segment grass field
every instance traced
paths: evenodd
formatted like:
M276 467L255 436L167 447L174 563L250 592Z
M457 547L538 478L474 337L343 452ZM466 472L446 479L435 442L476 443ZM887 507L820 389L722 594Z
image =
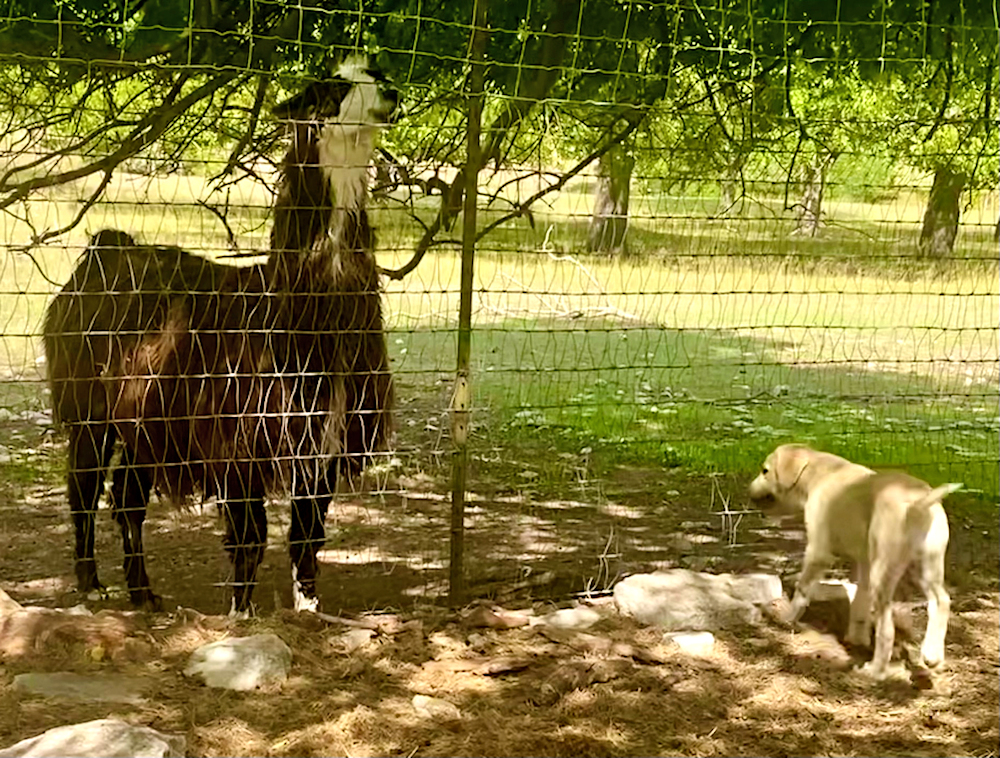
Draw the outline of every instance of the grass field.
M591 185L585 179L563 192L529 223L512 221L484 239L477 253L474 305L473 370L477 451L499 451L525 475L545 477L546 465L591 450L597 468L630 461L746 475L776 442L804 439L873 464L906 466L931 479L958 478L993 502L998 493L998 267L992 232L997 210L995 196L966 209L954 260L933 263L914 256L924 194L914 189L892 203L869 205L833 198L826 207L832 222L817 239L789 235L792 224L775 199L747 205L740 216L716 221L711 199L636 196L630 241L634 255L622 261L583 255ZM0 372L7 377L0 406L16 410L45 404L38 390L38 332L43 306L66 278L89 233L109 225L127 229L142 241L175 244L217 255L228 254L224 229L197 201L207 197L202 179L175 176L152 184L128 176L116 182L108 204L98 205L66 240L25 254L12 247L31 235L27 223L0 216L0 236L8 245L0 272ZM454 369L460 257L454 245L434 248L409 278L387 284L389 342L402 395L400 447L407 451L407 428L438 427L441 449L447 449L446 386ZM266 244L268 195L257 187L234 190L229 220L244 250L262 250ZM380 264L391 269L407 261L419 228L390 201L377 207ZM63 224L76 212L84 188L74 186L30 207L36 230ZM418 200L417 211L429 219L437 200ZM480 223L488 223L499 211L485 210Z

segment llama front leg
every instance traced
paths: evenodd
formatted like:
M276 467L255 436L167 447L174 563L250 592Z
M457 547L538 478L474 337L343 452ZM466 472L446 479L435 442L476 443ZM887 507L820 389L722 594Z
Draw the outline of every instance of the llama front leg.
M292 567L292 580L293 606L296 611L315 611L319 609L319 601L316 589L316 579L318 572L318 553L325 543L325 518L332 498L328 493L317 496L293 496L289 540L289 549Z
M121 529L124 557L123 566L131 602L134 606L159 611L162 606L162 599L152 591L146 568L142 532L153 478L147 468L134 466L132 451L125 449L120 464L113 473L110 497L113 516Z
M110 426L98 424L79 424L69 429L67 491L75 534L75 571L78 591L83 594L96 590L104 594L105 589L98 579L95 555L95 517L114 443L114 434Z
M219 505L225 524L225 547L230 556L234 569L233 593L230 614L248 614L251 610L252 595L256 582L257 570L263 559L267 536L267 519L263 497L247 497L249 498L228 500Z

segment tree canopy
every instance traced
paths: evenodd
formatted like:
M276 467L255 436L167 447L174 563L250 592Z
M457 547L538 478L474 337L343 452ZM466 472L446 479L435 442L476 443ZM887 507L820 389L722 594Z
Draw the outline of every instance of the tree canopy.
M915 165L932 171L945 155L961 162L963 174L980 183L991 150L992 82L998 60L993 6L977 0L946 4L916 0L851 0L826 4L805 0L634 2L628 0L518 0L489 3L485 77L486 117L480 166L516 163L539 145L545 130L559 118L574 139L563 155L586 167L629 136L652 128L651 112L672 136L672 148L700 158L685 170L739 171L749 154L766 141L791 138L799 149L833 148L851 137L848 126L830 127L826 115L853 103L859 89L890 94L896 111L886 114L888 129L899 138L899 152ZM119 165L153 151L169 168L208 140L229 153L216 179L252 171L253 161L268 152L278 133L263 113L281 92L302 79L327 77L347 51L367 51L405 90L409 118L392 137L391 147L410 159L464 165L464 127L473 0L251 0L9 0L0 14L0 148L35 156L0 172L0 210L26 200L39 190L95 174L104 178L95 200ZM62 158L69 153L83 158L68 168ZM683 121L698 116L698 129Z

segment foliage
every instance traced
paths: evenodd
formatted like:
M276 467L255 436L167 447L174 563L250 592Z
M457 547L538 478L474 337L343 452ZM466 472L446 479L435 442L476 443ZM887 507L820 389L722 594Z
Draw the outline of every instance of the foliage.
M981 185L996 173L996 129L990 129L990 73L996 66L995 22L991 6L980 0L948 6L913 0L853 0L827 5L805 0L626 2L619 0L520 0L488 4L483 165L503 166L550 159L567 167L592 163L617 140L630 142L641 174L662 174L683 184L709 175L740 183L759 154L787 156L782 169L789 178L810 151L895 152L920 169L950 160ZM0 176L0 209L25 201L37 190L93 174L103 176L140 155L171 171L187 157L227 152L218 170L219 181L253 171L254 162L267 155L277 132L261 114L276 96L274 81L288 88L303 77L326 77L347 51L369 51L405 90L409 116L388 144L405 162L463 166L473 0L413 0L252 0L8 0L0 18L0 129L20 152L40 152L31 169ZM65 153L80 159L69 171L60 164Z

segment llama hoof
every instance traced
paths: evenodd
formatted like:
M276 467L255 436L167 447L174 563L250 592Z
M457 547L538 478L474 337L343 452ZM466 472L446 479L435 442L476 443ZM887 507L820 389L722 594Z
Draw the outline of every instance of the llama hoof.
M103 601L110 599L111 594L105 586L99 583L95 586L92 586L86 589L78 588L77 592L86 600Z
M294 610L297 612L309 612L314 613L319 611L319 606L320 606L318 597L309 597L301 596L294 599Z
M92 593L98 593L102 599L106 599L108 595L107 589L99 580L93 563L86 565L77 565L77 572L78 577L77 588L77 592L84 596L88 596Z
M243 607L238 609L234 598L231 603L231 607L228 614L228 618L239 621L249 619L256 616L256 609L252 602Z
M147 589L138 591L130 592L130 600L132 605L137 609L154 612L159 612L163 610L163 604L161 596L158 595Z
M320 604L318 596L313 593L304 592L298 585L298 581L293 584L293 609L297 612L318 612Z

